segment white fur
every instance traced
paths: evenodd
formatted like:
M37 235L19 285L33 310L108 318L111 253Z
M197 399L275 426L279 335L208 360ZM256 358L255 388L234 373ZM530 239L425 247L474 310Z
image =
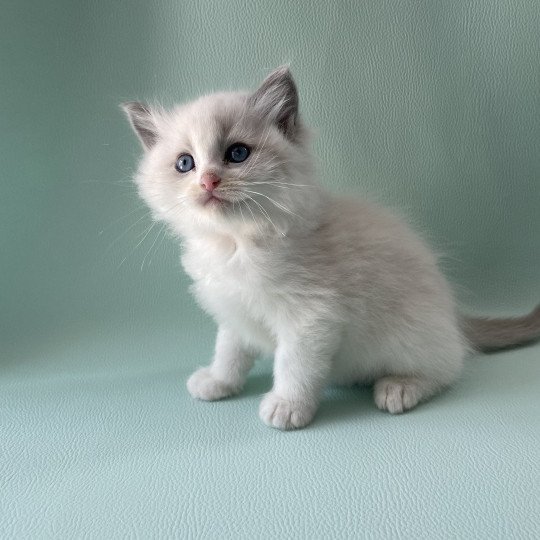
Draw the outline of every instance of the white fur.
M152 111L158 141L144 155L137 178L140 193L158 219L165 220L183 241L183 266L193 280L193 291L204 309L214 316L219 326L214 358L210 366L193 373L187 384L192 396L206 400L220 399L239 392L258 352L274 353L274 388L261 400L260 417L269 425L283 429L303 427L311 421L317 409L324 386L330 381L346 384L374 382L375 405L394 413L400 413L452 383L460 374L467 347L459 330L451 291L437 267L435 256L404 222L375 205L351 198L334 197L315 182L304 130L295 118L290 121L287 134L250 105L248 93L209 95L170 113ZM226 206L202 206L199 179L204 172L213 172L223 179L216 193L230 201ZM223 163L223 154L228 145L240 140L253 148L250 157L242 164ZM187 152L195 158L196 169L180 175L173 166L178 155ZM289 131L294 123L294 138Z

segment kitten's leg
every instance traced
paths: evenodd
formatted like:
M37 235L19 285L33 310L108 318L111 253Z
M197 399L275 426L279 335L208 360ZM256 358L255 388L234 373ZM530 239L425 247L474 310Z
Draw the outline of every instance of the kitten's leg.
M313 334L296 339L292 342L279 344L275 354L274 365L274 384L271 392L265 395L260 405L259 414L262 420L270 426L282 429L291 429L300 428L310 423L317 410L323 388L329 377L331 369L332 356L337 348L336 333L326 333L317 328Z
M447 385L439 382L423 378L411 376L387 376L379 379L375 382L374 389L374 399L376 404L379 409L386 410L393 414L398 414L414 407L421 401L426 400Z
M187 382L187 387L192 397L204 400L218 400L238 393L243 387L247 374L253 365L256 356L256 352L242 343L240 339L232 332L220 326L217 334L214 357L210 366L202 368L193 373Z

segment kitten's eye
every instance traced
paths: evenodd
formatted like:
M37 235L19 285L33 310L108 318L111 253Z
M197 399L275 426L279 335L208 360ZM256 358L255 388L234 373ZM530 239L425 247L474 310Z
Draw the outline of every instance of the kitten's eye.
M188 154L184 154L179 156L176 162L175 167L178 172L183 173L187 172L191 170L195 167L195 163L193 157Z
M229 147L226 151L225 156L225 161L236 163L240 163L246 160L250 153L250 149L246 146L239 143L235 143Z

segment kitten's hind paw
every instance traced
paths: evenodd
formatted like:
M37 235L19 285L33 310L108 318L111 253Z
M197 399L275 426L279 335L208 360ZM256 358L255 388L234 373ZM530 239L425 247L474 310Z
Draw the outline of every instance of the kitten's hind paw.
M301 428L310 423L316 411L317 407L312 403L301 401L291 401L280 398L273 391L264 396L259 409L259 417L269 426L285 430Z
M187 388L192 397L202 400L209 401L218 400L235 394L239 392L240 388L236 387L225 382L217 379L212 375L209 366L198 370L191 375L187 382Z
M422 386L419 380L412 377L395 377L390 376L379 379L374 386L374 399L376 404L379 409L388 411L393 414L398 414L414 407L423 398Z

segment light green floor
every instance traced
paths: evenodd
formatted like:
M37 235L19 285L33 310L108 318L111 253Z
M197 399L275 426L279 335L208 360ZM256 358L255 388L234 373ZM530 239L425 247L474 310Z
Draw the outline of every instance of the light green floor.
M455 388L405 415L393 416L376 410L368 389L330 389L314 423L303 431L284 433L265 427L256 416L259 398L271 385L269 362L260 361L241 396L219 403L193 402L185 388L186 376L209 355L207 327L188 326L181 329L144 320L136 324L86 328L41 351L29 351L4 367L0 381L1 440L0 479L0 538L153 538L173 536L181 538L534 538L540 529L538 502L540 446L539 397L540 347L471 359L466 376Z

